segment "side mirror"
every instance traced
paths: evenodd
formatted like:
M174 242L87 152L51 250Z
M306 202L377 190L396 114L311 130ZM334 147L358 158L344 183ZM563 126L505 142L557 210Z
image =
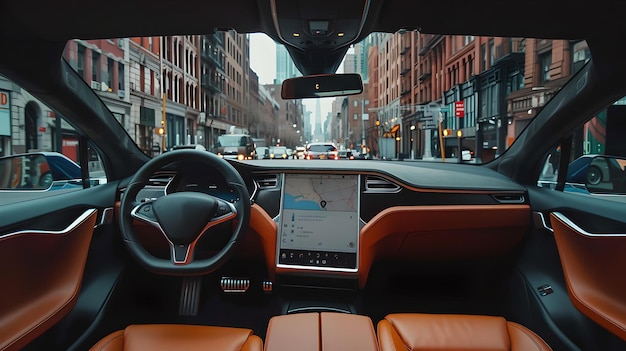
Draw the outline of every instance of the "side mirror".
M586 171L585 184L586 188L590 193L603 194L626 194L626 157L600 156L594 156L589 164Z
M0 158L0 190L46 190L52 187L54 179L51 168L46 159L42 154L30 154L26 155L15 155Z

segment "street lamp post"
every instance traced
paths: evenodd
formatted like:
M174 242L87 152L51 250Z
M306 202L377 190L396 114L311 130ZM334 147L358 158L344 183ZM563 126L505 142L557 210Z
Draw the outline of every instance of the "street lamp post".
M364 106L365 100L361 98L361 155L364 155L366 152L366 146L365 127L365 123Z
M457 129L458 148L457 153L458 151L458 163L462 163L462 131L460 128L458 131Z
M416 127L415 125L411 125L410 128L411 138L409 138L415 142L415 148L413 148L413 143L411 143L411 159L415 160L415 156L417 152L417 137L416 133L414 138L413 136L415 129L416 131Z

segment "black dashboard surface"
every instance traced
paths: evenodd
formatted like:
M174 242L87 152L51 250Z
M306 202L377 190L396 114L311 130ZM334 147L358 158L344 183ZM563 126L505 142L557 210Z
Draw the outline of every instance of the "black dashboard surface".
M240 173L247 186L252 201L259 205L273 218L279 214L283 174L295 173L356 174L360 175L360 209L361 219L366 222L385 209L396 206L445 205L495 205L503 203L529 203L525 187L491 169L477 165L434 162L407 162L360 160L251 160L245 161L227 160ZM233 202L233 191L226 182L223 176L209 165L179 165L163 172L171 177L158 187L162 189L167 185L167 189L162 194L180 191L200 191ZM147 193L141 192L140 197Z
M304 172L333 172L344 173L377 174L387 177L407 186L429 190L458 190L518 192L524 192L525 188L521 185L498 173L488 168L469 164L459 164L435 162L385 161L363 160L251 160L242 162L236 161L230 161L233 166L246 178L257 172L265 173Z

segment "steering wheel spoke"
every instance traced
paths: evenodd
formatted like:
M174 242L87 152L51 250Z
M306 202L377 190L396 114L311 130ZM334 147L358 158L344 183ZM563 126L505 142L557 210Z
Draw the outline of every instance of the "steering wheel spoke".
M143 203L138 205L131 210L131 216L134 218L146 223L158 226L158 221L154 212L153 207L151 202L146 202L148 203Z
M212 218L204 229L204 231L216 225L236 218L237 216L237 211L236 207L232 204L226 201L219 199L217 206L218 206L213 218Z
M172 263L175 265L187 265L193 261L193 255L196 241L195 241L190 244L179 244L175 245L170 242L171 256Z

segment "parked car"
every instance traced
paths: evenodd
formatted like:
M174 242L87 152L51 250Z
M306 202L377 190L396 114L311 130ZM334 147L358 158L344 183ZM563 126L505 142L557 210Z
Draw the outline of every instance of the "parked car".
M10 190L8 189L54 190L70 188L82 188L82 178L80 166L68 157L63 154L55 152L35 152L33 153L19 154L2 157L0 157L0 189Z
M569 165L566 178L568 183L587 184L596 185L602 182L603 179L609 179L609 171L608 166L605 162L601 167L599 163L592 165L592 162L597 155L591 154L583 155L571 162Z

